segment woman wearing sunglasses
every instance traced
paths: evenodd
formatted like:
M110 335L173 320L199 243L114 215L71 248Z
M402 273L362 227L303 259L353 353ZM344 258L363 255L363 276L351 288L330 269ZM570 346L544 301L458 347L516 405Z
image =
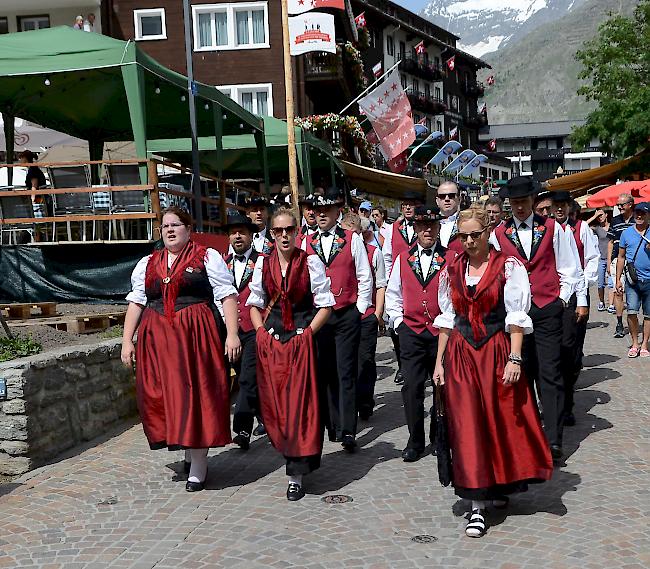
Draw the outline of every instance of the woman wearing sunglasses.
M268 257L259 257L254 268L247 305L251 306L251 319L257 334L258 373L257 378L261 413L271 443L286 458L286 473L289 478L287 500L298 501L305 495L301 477L319 467L323 443L323 431L320 417L315 345L313 337L328 319L335 302L324 265L317 255L310 255L296 247L297 221L290 210L282 208L274 212L271 223L271 233L275 240L275 247Z
M489 216L484 210L472 208L459 213L458 236L464 251L441 273L438 297L441 313L434 321L440 332L434 379L437 385L444 385L450 445L453 459L453 484L457 495L472 502L465 534L470 537L481 537L486 533L485 510L488 504L498 508L506 508L509 494L526 490L528 483L550 480L553 470L550 452L540 421L535 401L521 371L521 351L524 334L532 332L532 322L527 313L531 302L530 287L526 270L520 262L489 247Z

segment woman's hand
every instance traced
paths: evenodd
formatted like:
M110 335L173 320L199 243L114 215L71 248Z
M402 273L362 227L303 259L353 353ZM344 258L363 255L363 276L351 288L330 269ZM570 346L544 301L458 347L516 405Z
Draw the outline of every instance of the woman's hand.
M521 365L510 361L508 361L505 367L503 377L503 384L507 385L516 383L520 379L521 375Z
M241 343L237 334L228 334L226 338L225 347L225 352L230 362L238 360L241 355L242 348L241 347Z
M444 373L444 367L442 363L437 363L434 370L433 377L434 384L437 386L441 386L445 384Z
M123 340L121 354L121 360L124 365L130 367L135 363L135 346L131 340Z

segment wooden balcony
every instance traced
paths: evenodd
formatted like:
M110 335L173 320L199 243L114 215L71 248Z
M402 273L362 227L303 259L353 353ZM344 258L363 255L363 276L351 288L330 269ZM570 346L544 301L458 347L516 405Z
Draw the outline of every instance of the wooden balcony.
M483 84L479 82L472 81L462 83L462 90L465 95L475 97L483 97L485 92L485 88Z
M399 64L399 70L429 81L441 81L443 78L443 72L441 67L431 63L425 62L424 59L416 56L405 56Z
M447 109L447 105L440 99L427 95L423 92L416 92L408 91L407 95L413 109L432 114L439 114L444 113Z

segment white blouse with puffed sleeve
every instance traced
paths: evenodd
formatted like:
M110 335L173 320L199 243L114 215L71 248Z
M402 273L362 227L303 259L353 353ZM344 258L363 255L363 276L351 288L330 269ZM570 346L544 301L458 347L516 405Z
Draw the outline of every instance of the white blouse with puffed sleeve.
M517 326L523 329L523 334L530 334L533 330L533 324L528 312L531 306L531 298L530 285L526 269L520 261L513 257L507 257L505 264L504 304L506 312L505 331L509 332L511 326ZM434 320L434 326L439 328L454 329L455 312L452 301L447 268L445 268L439 277L438 301L441 312ZM466 272L465 279L466 285L473 286L479 283L481 277L470 277Z
M330 307L335 305L335 300L331 290L331 283L330 278L326 276L326 268L322 261L315 255L308 255L307 261L314 304L316 308L323 308ZM252 278L249 285L250 293L247 302L247 306L254 306L261 309L266 308L268 301L262 283L262 276L264 257L259 256L257 260Z

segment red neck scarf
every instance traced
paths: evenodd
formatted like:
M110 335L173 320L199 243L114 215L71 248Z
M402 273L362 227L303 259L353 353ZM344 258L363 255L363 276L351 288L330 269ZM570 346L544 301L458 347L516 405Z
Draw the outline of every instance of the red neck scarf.
M484 337L485 333L483 317L495 307L498 302L503 286L503 278L506 255L491 248L488 265L475 290L474 294L470 294L465 282L465 277L469 256L465 251L457 257L448 267L449 281L453 306L456 313L469 321L472 328L473 335L477 339Z
M207 248L189 240L168 269L168 252L167 248L154 252L148 264L145 279L145 288L150 290L156 280L160 280L162 293L164 313L167 319L172 323L175 315L175 305L185 272L189 267L200 270L204 265Z
M303 299L306 294L310 294L310 279L307 260L308 254L302 250L296 247L292 253L287 268L286 275L283 279L279 258L279 253L276 248L264 261L263 282L264 289L269 297L269 306L273 301L280 303L284 331L294 330L294 325L292 309L292 305Z

